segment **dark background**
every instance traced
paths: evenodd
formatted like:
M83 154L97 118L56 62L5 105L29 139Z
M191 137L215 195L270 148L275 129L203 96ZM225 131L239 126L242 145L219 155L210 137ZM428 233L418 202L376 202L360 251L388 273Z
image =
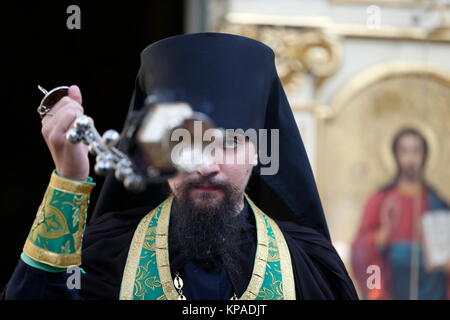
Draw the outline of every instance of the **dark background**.
M83 94L83 105L86 113L95 119L96 126L100 133L111 128L121 131L132 93L139 65L139 53L149 44L163 38L183 33L183 1L130 1L124 2L102 1L73 1L24 1L14 4L1 3L0 10L0 96L1 124L2 186L0 206L0 244L1 248L0 281L1 292L17 264L23 245L47 186L54 165L40 132L41 122L36 110L43 96L37 88L38 83L48 90L61 85L78 84ZM81 30L69 30L65 25L70 14L66 14L67 6L77 4L81 10ZM92 196L89 212L91 214L103 181L90 170L97 184Z

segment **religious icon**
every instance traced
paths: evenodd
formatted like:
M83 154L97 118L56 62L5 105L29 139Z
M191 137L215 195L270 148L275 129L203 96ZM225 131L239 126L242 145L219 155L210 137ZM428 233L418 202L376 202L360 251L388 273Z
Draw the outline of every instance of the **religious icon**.
M421 187L413 187L427 193L431 189L443 203L450 203L450 172L448 165L450 146L447 142L450 135L448 121L450 114L450 75L434 66L416 62L394 62L375 65L356 75L336 93L332 100L330 113L318 122L317 176L319 188L333 240L363 298L399 298L398 294L388 297L390 287L394 282L391 270L380 262L362 262L369 254L355 249L355 240L360 234L369 198L374 197L375 189L380 191L387 186L394 185L400 169L393 152L394 142L401 132L412 131L418 133L407 135L420 146L427 145L426 161L421 168ZM440 234L439 239L431 239L427 236L430 229L434 230L437 208L447 209L443 206L432 205L424 196L422 202L410 200L416 205L422 205L412 211L417 217L415 221L414 238L405 238L407 243L420 239L421 263L426 272L442 269L442 256L447 256L441 249L437 261L434 253L444 239L445 232L431 232L435 235ZM405 299L419 299L425 296L419 292L416 280L423 281L423 277L417 276L418 268L409 269L417 264L417 246L409 246L410 256L415 262L405 265L405 273L400 272L400 277L408 278L413 285L401 297ZM396 222L392 207L401 212L399 216L406 217L397 197L393 197L395 201L380 200L375 212L380 215L382 203L385 211L389 212L384 215ZM370 284L373 270L380 270L381 286ZM406 228L402 219L398 228ZM433 217L431 222L419 217ZM432 216L424 212L433 212ZM440 223L441 230L445 224Z
M450 263L450 259L445 257L441 266L430 270L427 266L425 256L434 251L431 247L425 250L423 229L428 234L437 232L428 228L422 228L422 220L432 218L436 213L440 220L448 221L450 217L449 205L437 192L427 180L424 174L429 152L429 145L424 135L414 128L404 128L397 133L392 143L392 153L394 157L397 169L394 179L389 183L371 195L364 206L362 220L355 239L352 245L352 265L355 276L365 297L371 299L446 299L448 295L449 281L449 276L445 269L446 265ZM366 285L367 277L367 267L376 265L381 269L381 285L377 288L370 288ZM440 231L440 238L446 239L450 233L450 229ZM434 243L439 243L439 239L435 239Z

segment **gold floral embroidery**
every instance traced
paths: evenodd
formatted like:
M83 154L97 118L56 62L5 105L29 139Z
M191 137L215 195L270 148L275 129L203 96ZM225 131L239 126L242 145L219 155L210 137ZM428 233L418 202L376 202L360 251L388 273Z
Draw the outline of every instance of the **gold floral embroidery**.
M35 260L56 267L67 267L81 264L81 245L85 222L89 196L94 184L74 181L62 178L53 173L51 177L50 182L36 216L31 229L24 246L23 251L29 256Z
M150 261L144 266L139 266L137 270L134 291L134 296L140 299L145 299L145 297L148 293L148 289L153 290L158 287L161 287L161 283L156 276L151 274L149 271L149 264L151 263Z
M281 279L280 281L278 276L277 278L272 271L267 271L266 275L269 279L268 284L270 285L265 285L259 293L257 297L263 300L283 300L284 298L283 289L283 285Z

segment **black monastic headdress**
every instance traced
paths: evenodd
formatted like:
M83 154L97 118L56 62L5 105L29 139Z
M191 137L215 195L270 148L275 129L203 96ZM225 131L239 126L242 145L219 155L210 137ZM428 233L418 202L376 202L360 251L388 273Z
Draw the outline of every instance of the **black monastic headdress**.
M299 131L276 70L273 51L267 46L255 40L236 35L217 33L201 33L177 36L158 41L145 49L141 55L141 64L125 128L129 125L133 114L143 107L146 97L152 95L162 100L183 101L188 102L195 110L206 114L220 127L227 129L279 129L279 171L274 175L261 175L258 167L254 173L249 184L248 193L251 199L268 215L278 220L294 220L306 226L314 228L330 239L323 211L311 168ZM124 210L139 207L153 208L165 199L165 187L160 184L150 184L145 192L134 194L124 189L120 183L111 175L106 180L97 203L93 218L94 220L113 211ZM134 143L126 139L120 145L126 152ZM144 209L142 216L146 214Z

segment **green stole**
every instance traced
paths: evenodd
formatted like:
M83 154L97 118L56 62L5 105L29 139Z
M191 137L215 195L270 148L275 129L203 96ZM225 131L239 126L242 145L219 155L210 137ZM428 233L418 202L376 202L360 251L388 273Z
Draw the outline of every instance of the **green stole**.
M171 207L173 197L171 196L149 213L141 220L134 234L130 247L123 275L120 294L120 300L178 300L178 294L174 286L169 263L168 232ZM240 299L245 300L295 300L295 286L290 254L283 235L276 222L265 214L245 195L255 217L257 233L257 246L252 276L247 288Z

